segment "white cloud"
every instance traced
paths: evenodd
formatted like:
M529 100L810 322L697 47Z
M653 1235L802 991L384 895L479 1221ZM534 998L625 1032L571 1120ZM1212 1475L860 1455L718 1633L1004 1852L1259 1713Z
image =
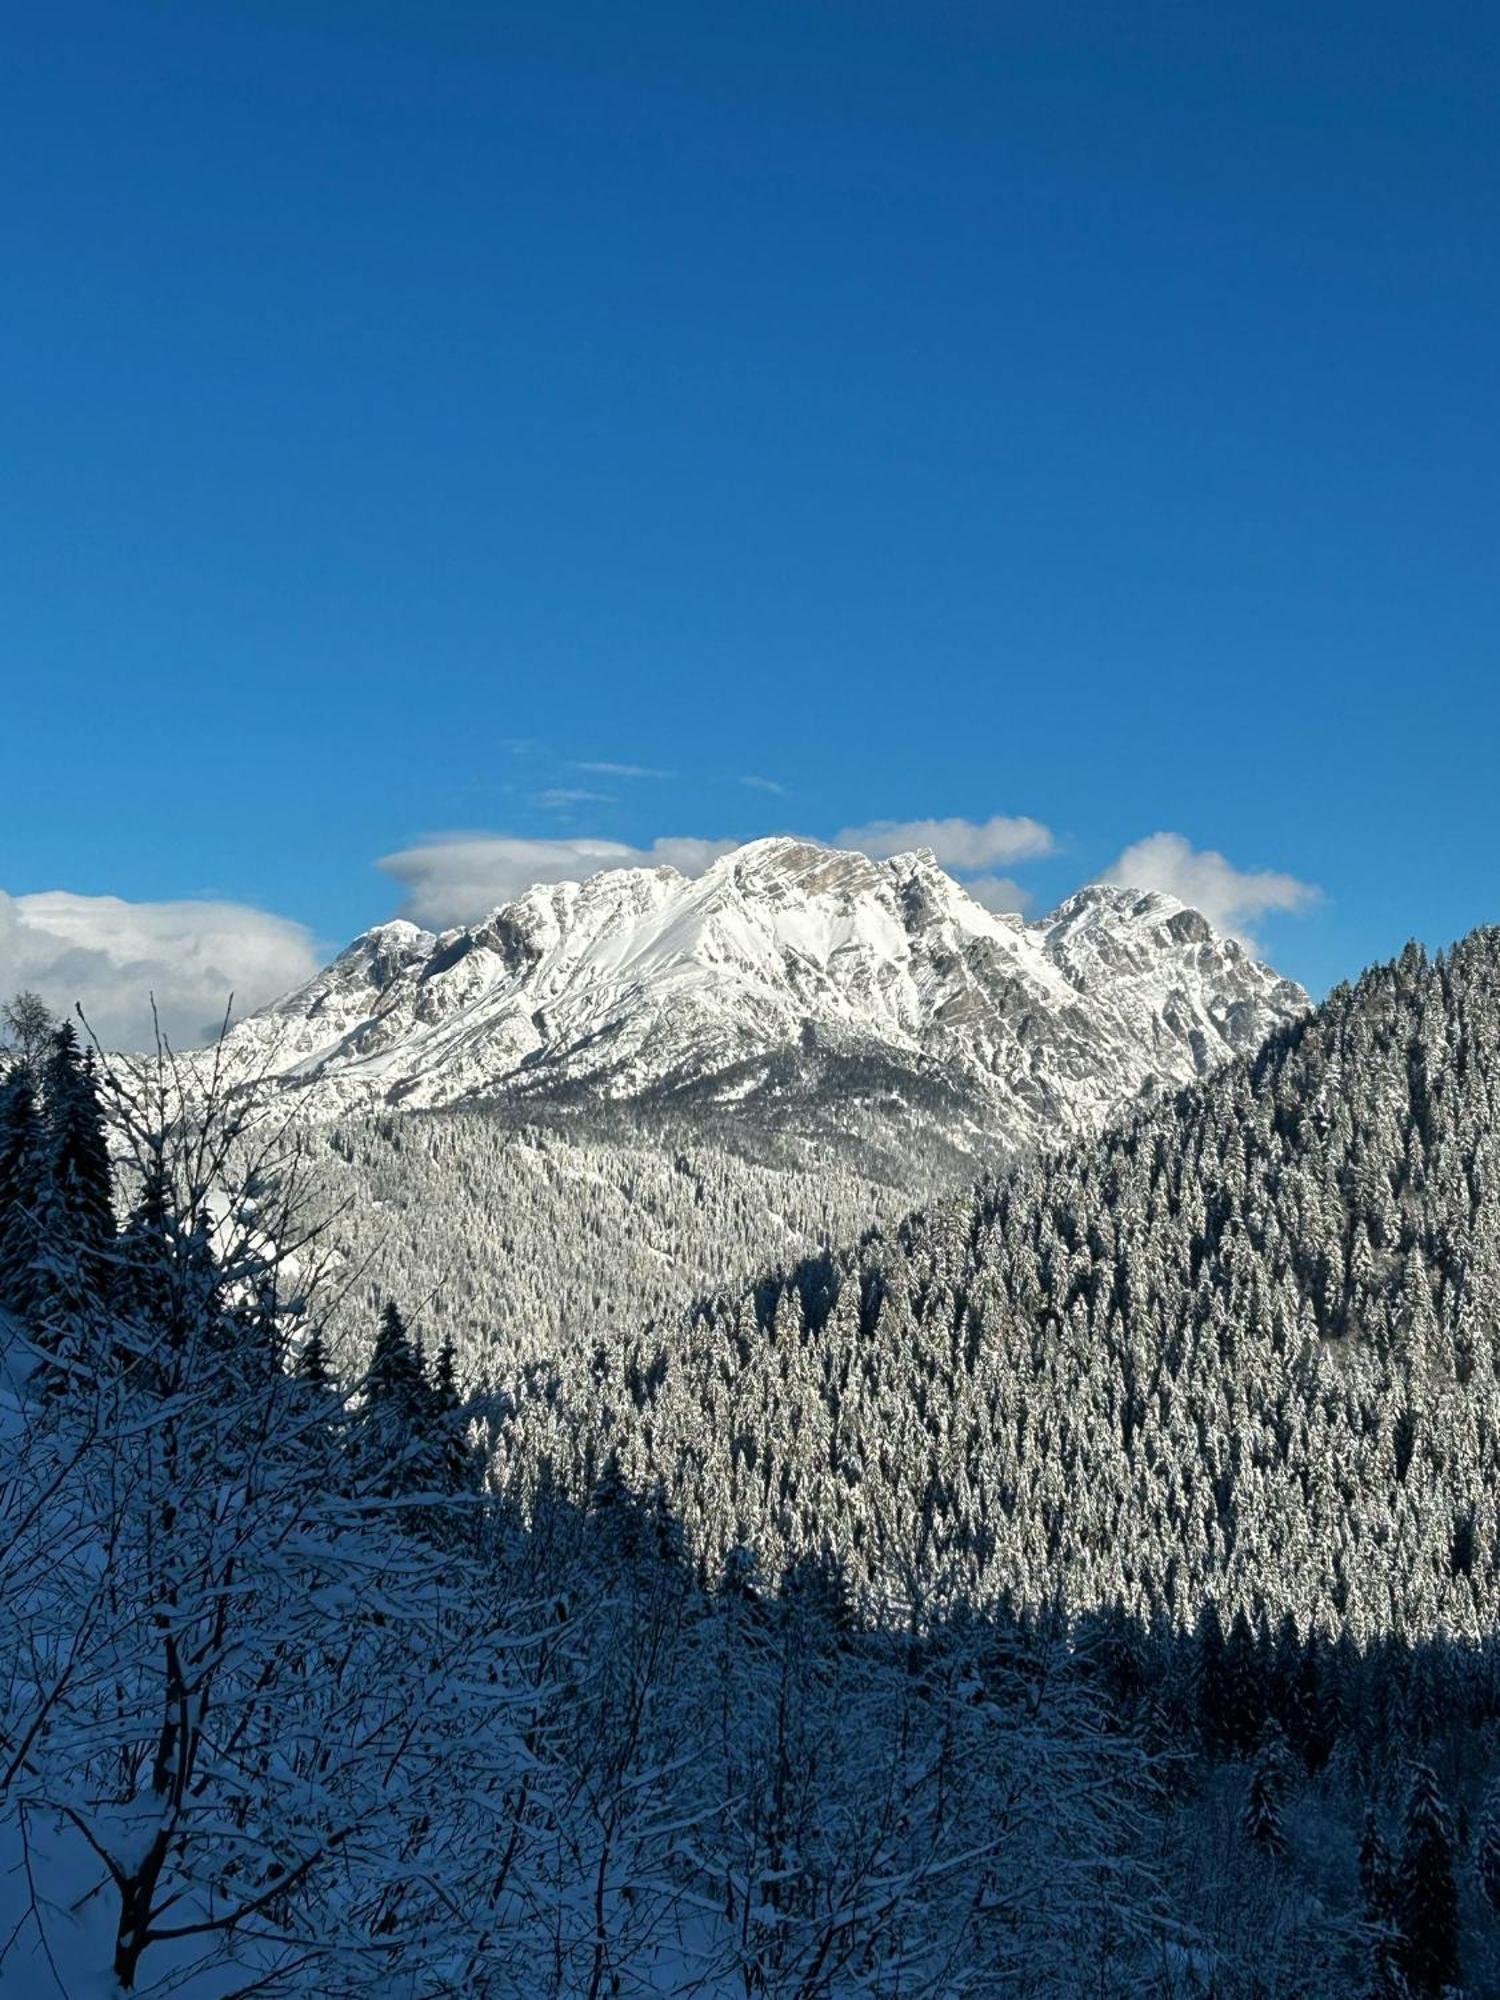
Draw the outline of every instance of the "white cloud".
M764 776L749 774L741 777L739 781L742 786L778 796L785 796L788 788L778 781Z
M548 809L566 809L582 803L615 804L614 796L591 789L580 787L550 787L536 795L536 803Z
M105 1047L138 1050L152 1041L151 996L164 1031L176 1046L187 1047L213 1038L232 993L237 1018L275 999L310 977L321 962L310 933L298 923L241 904L209 901L131 902L116 898L55 891L12 897L0 891L0 996L32 988L57 1012L70 1014L78 1002Z
M962 885L967 894L986 908L997 913L1022 913L1029 907L1032 900L1031 893L1009 878L993 875L966 877Z
M982 823L956 818L901 821L879 820L840 831L834 838L835 846L856 849L877 858L886 858L918 848L929 848L941 865L962 870L980 870L1022 859L1048 855L1054 851L1054 838L1047 827L1033 818L996 816Z
M401 914L434 930L474 922L537 884L586 879L607 870L668 865L695 877L739 843L690 837L662 837L645 846L591 837L547 838L472 833L440 835L385 857L377 864L405 890ZM1052 852L1051 832L1035 820L997 818L981 825L958 819L906 822L882 821L840 832L833 845L858 848L880 858L928 845L942 863L973 877L965 885L990 908L1021 910L1029 898L1017 884L988 871L993 862ZM767 789L776 781L758 780Z
M435 930L479 920L497 905L513 900L534 884L586 879L612 869L668 865L694 877L738 843L685 837L661 837L644 848L613 841L588 838L526 838L477 834L440 837L383 858L378 865L400 883L407 894L402 914Z
M1100 877L1102 881L1167 893L1202 913L1216 929L1254 945L1253 926L1261 916L1274 912L1297 912L1321 900L1321 890L1286 873L1268 870L1241 871L1215 850L1195 850L1182 835L1162 830L1130 845Z
M603 760L573 760L569 768L588 774L628 779L669 779L673 774L665 770L628 763Z

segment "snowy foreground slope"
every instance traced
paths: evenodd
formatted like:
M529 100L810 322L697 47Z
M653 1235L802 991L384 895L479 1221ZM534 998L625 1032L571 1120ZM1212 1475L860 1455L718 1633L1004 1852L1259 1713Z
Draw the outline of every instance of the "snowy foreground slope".
M379 1104L423 1108L567 1098L778 1104L826 1100L925 1103L955 1128L1024 1145L1097 1129L1114 1108L1154 1089L1188 1083L1306 1010L1307 996L1169 897L1098 885L1083 889L1038 923L983 909L923 851L881 861L784 837L750 843L693 880L668 867L610 872L584 882L539 886L476 925L436 935L399 920L364 933L307 986L234 1030L232 1055L322 1116Z

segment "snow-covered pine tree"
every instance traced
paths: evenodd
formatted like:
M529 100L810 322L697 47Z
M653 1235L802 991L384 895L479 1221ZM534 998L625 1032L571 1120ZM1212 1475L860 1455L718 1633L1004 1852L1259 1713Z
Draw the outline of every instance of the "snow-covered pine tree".
M1500 1782L1491 1785L1485 1796L1474 1831L1474 1864L1482 1892L1492 1913L1500 1917Z
M323 1328L320 1322L314 1324L298 1350L295 1365L295 1373L311 1388L318 1391L329 1391L336 1387L336 1379L329 1356Z
M409 1492L427 1483L431 1474L427 1446L430 1391L417 1349L398 1305L391 1299L383 1308L362 1390L355 1446L368 1475L389 1493Z
M1289 1784L1290 1760L1285 1741L1275 1724L1271 1724L1264 1732L1253 1763L1242 1819L1242 1828L1247 1838L1269 1856L1283 1856L1288 1848L1282 1824L1282 1807Z
M1438 1996L1459 1982L1459 1925L1455 1864L1456 1842L1452 1820L1430 1765L1414 1765L1405 1813L1396 1888L1396 1912L1400 1935L1399 1964L1413 1993L1423 1996Z
M37 1108L35 1089L29 1069L18 1063L0 1081L0 1305L25 1321L30 1319L36 1303L35 1269L43 1176L43 1131Z
M44 1066L42 1087L47 1144L47 1170L62 1219L80 1258L95 1260L102 1275L102 1258L116 1231L104 1110L101 1104L92 1051L81 1048L72 1023L64 1022L54 1031Z

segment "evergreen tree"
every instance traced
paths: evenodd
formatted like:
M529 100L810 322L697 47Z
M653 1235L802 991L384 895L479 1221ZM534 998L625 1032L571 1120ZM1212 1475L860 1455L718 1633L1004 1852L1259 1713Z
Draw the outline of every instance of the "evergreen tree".
M1373 1806L1366 1811L1358 1855L1358 1873L1363 1921L1370 1935L1374 1991L1377 1996L1395 1995L1404 1984L1398 1968L1399 1938L1396 1930L1397 1910L1397 1885L1394 1859L1382 1832Z
M1493 1913L1500 1917L1500 1782L1492 1784L1486 1795L1475 1832L1475 1867L1486 1902Z
M458 1385L456 1347L450 1336L440 1348L429 1399L432 1453L441 1488L454 1495L475 1485L478 1466L468 1437L469 1420L464 1398Z
M1284 1856L1287 1846L1281 1818L1283 1800L1287 1788L1289 1760L1284 1739L1273 1723L1265 1732L1253 1766L1241 1825L1247 1838L1269 1855Z
M1400 1964L1410 1986L1418 1995L1437 1996L1459 1980L1458 1907L1454 1865L1456 1843L1452 1821L1430 1766L1415 1765L1405 1816L1397 1890L1397 1915L1401 1937Z
M1255 1639L1243 1608L1237 1612L1226 1638L1217 1608L1210 1605L1201 1622L1199 1640L1199 1692L1202 1727L1207 1744L1229 1756L1250 1755L1259 1739L1266 1712L1263 1664L1258 1658Z
M24 1320L30 1317L36 1302L35 1268L43 1162L43 1133L30 1072L19 1064L0 1083L0 1304Z
M1239 1609L1233 1621L1225 1648L1225 1700L1222 1727L1224 1741L1234 1754L1249 1755L1260 1738L1266 1711L1265 1686L1267 1660L1243 1608Z
M168 1386L179 1371L186 1342L218 1326L219 1278L208 1230L201 1222L185 1235L166 1162L159 1153L147 1159L141 1174L140 1189L117 1240L113 1289L124 1327L122 1350L134 1331L137 1363L150 1370L159 1387Z
M321 1325L315 1324L297 1355L295 1370L297 1376L315 1390L328 1391L336 1387L336 1380L330 1365Z
M417 1351L396 1302L388 1301L382 1312L365 1381L355 1447L367 1477L388 1493L410 1492L423 1485L428 1471L426 1444L429 1391Z
M78 1257L103 1276L103 1256L115 1232L111 1172L103 1118L91 1052L81 1051L72 1024L64 1021L53 1033L43 1073L48 1179L69 1244Z

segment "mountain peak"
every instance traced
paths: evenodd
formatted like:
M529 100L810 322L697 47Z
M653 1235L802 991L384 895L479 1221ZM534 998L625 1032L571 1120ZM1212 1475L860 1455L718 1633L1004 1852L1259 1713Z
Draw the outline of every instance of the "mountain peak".
M854 1118L859 1091L921 1107L946 1102L950 1119L1001 1144L1045 1142L1093 1128L1144 1088L1185 1083L1304 1010L1306 997L1170 898L1094 884L1035 924L989 913L941 869L929 849L884 859L779 835L730 850L694 879L666 867L623 870L530 890L477 925L434 935L400 919L371 929L297 994L233 1031L255 1066L323 1113L366 1102L430 1106L586 1091L605 1098L747 1098L774 1092L777 1104L836 1102Z
M799 836L771 836L748 843L720 858L709 871L710 878L731 879L751 888L773 887L812 896L867 884L876 865L866 856L852 850L841 850Z

